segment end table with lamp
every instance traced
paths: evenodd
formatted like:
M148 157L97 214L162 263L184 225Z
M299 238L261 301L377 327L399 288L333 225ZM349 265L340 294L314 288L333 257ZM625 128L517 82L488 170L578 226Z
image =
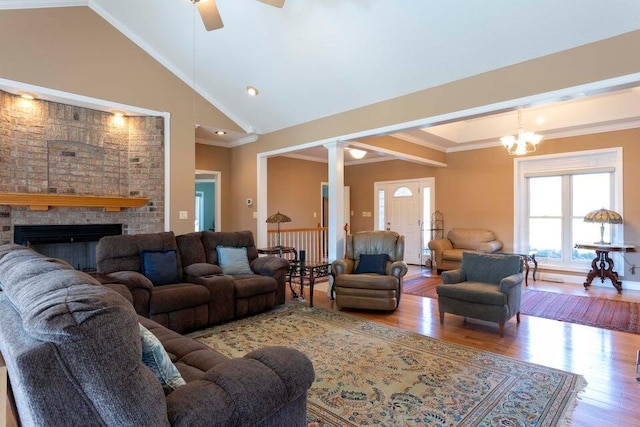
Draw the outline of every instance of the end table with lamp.
M286 215L281 213L278 210L277 213L272 215L267 218L266 223L272 224L273 223L277 223L277 243L276 248L282 247L280 237L280 223L287 223L292 222L292 219Z
M266 223L277 223L277 244L274 246L262 248L258 248L257 250L259 254L275 255L279 255L280 257L284 257L284 254L293 254L295 260L298 257L297 252L294 247L286 246L281 246L280 233L280 223L285 223L292 222L291 218L286 215L281 213L278 210L277 213L272 215L267 218Z
M622 216L614 211L603 208L589 212L584 218L584 221L590 223L601 223L600 231L601 237L600 241L592 244L587 244L579 243L575 244L575 249L580 249L595 250L596 256L592 261L591 268L583 285L587 290L595 278L600 277L602 284L608 277L619 294L622 292L622 283L618 278L618 274L614 269L614 262L609 256L609 252L631 252L635 251L635 246L626 244L613 244L604 241L605 223L610 224L623 224Z

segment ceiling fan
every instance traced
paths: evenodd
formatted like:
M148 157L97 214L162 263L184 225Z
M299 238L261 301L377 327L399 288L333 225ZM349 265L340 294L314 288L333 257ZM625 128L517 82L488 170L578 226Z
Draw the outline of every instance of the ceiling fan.
M207 32L210 31L222 28L224 26L216 4L216 0L191 0L192 3L196 4ZM285 0L257 0L261 2L275 7L282 8L284 4Z

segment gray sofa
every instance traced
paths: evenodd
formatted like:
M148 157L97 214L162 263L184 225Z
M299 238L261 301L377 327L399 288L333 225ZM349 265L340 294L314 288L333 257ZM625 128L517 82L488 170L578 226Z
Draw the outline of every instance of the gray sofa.
M133 295L136 312L180 333L197 329L212 324L264 311L285 302L285 280L289 265L285 259L278 257L258 257L252 233L248 231L232 232L215 232L205 231L176 237L173 232L110 236L102 238L96 247L97 279L104 283L116 282L125 284ZM217 246L245 249L250 270L242 274L224 274L217 255ZM176 264L173 270L173 277L159 282L145 270L144 254L161 255L173 253L171 261Z
M0 246L0 349L5 360L20 424L31 426L254 426L301 426L306 424L306 395L315 375L309 358L296 350L283 347L266 347L236 359L231 359L137 314L130 302L134 300L127 287L116 283L103 285L87 274L75 270L63 261L48 258L22 246L12 244ZM142 361L140 322L157 337L186 383L167 394L158 379Z

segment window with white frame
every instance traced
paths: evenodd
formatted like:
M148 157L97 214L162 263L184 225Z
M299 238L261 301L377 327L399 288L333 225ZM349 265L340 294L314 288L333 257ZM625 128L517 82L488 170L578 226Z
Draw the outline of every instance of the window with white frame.
M593 260L593 252L575 249L575 243L592 243L600 239L600 224L584 223L584 216L590 211L605 208L622 212L622 148L610 149L517 159L515 163L516 183L515 250L525 252L534 251L537 258L547 265L569 270L583 268ZM622 242L622 227L611 227L607 224L605 228L605 238L612 242Z

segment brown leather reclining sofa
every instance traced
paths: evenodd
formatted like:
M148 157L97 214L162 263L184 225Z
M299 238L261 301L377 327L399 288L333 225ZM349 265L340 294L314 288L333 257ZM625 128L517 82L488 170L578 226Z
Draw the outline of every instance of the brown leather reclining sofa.
M134 299L133 304L137 313L179 333L188 332L211 324L260 312L284 303L286 274L289 266L285 259L273 256L259 257L251 231L229 232L217 232L205 231L176 236L172 232L111 236L103 237L96 247L97 278L104 283L122 283L128 287ZM240 274L225 274L218 258L218 247L229 248L245 248L247 261L251 269Z

